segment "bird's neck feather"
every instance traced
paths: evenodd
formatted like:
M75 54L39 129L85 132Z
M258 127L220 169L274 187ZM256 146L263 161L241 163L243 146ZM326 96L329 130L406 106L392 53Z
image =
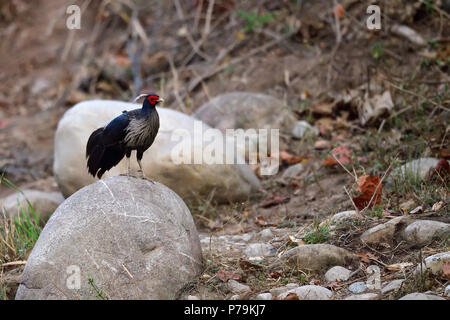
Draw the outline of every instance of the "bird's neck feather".
M146 113L150 113L151 111L155 109L155 105L153 105L146 99L145 99L142 107L142 111Z

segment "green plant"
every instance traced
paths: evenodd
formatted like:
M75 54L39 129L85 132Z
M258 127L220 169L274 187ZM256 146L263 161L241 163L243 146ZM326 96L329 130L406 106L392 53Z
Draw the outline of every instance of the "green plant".
M246 22L245 29L244 27L244 32L251 32L257 27L261 27L265 24L274 19L274 17L275 17L273 13L268 13L261 15L260 15L256 13L249 13L245 11L241 10L236 11Z
M109 298L107 294L101 289L96 286L93 278L88 278L88 282L91 287L93 288L95 292L97 297L103 300L109 300Z
M304 235L302 239L307 243L310 244L315 244L322 243L326 242L329 238L330 236L329 225L325 223L321 224L320 223L318 219L315 219L313 225L312 229L307 229L306 232L305 237Z
M8 261L21 260L25 258L36 242L39 236L41 231L39 215L32 205L29 200L25 198L27 205L26 207L20 207L19 212L13 216L7 216L3 210L0 224L0 262L8 260ZM0 180L0 185L4 185L13 190L21 193L25 196L21 190L5 177L1 175Z
M383 57L384 53L384 50L383 43L382 43L378 41L374 43L374 44L371 48L371 53L372 57L376 60L378 60Z
M373 206L372 208L367 211L366 215L370 217L375 217L382 218L383 210L383 208L378 206Z

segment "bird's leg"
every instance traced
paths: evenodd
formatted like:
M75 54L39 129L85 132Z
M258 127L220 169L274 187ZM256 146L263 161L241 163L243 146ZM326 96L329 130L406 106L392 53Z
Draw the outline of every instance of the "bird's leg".
M147 178L144 172L141 164L141 160L139 158L137 161L140 168L139 172L140 171L142 175L142 178L148 179Z
M146 177L146 176L143 170L143 168L141 162L143 155L143 151L137 150L137 154L136 155L138 164L140 169L139 171L141 172L142 176L142 178L150 180Z

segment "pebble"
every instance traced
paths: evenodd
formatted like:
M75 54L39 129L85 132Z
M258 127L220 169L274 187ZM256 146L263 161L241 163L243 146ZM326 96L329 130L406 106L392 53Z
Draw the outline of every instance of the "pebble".
M272 295L273 296L278 296L283 293L292 289L299 287L299 285L295 283L290 283L282 287L279 287L271 289L269 291Z
M258 294L255 299L258 300L272 300L272 296L273 297L271 293L260 293L262 294Z
M328 300L332 297L333 293L329 290L323 287L314 285L304 285L306 286L301 286L297 288L289 290L283 293L278 296L279 299L285 299L290 293L294 293L298 296L299 300Z
M263 243L253 243L248 245L244 252L248 257L264 257L268 256L272 254L273 247L271 244Z
M298 163L296 164L291 166L287 168L284 172L282 176L283 179L293 178L299 175L304 169L304 165L302 163Z
M364 292L367 288L366 284L363 282L356 282L352 284L347 288L353 293L360 293Z
M383 287L381 291L382 294L385 294L394 291L398 290L401 286L404 281L404 279L397 279L399 280L394 280L390 282Z
M317 136L319 134L319 130L316 127L312 126L307 122L303 120L299 121L297 121L294 125L291 133L294 138L300 139L304 137L307 133L310 134Z
M400 300L446 300L445 298L432 294L425 293L421 293L415 292L417 293L411 293L399 299Z
M227 286L229 290L233 293L237 294L241 294L252 291L250 290L252 289L248 286L240 283L235 280L230 280L227 282Z
M358 294L349 296L344 299L345 300L377 300L379 297L379 295L375 293L365 293L363 294Z
M345 281L349 279L351 272L351 271L343 267L339 266L334 266L325 273L325 278L327 282L332 282Z
M258 233L262 241L263 240L270 240L274 238L275 236L271 230L270 228L265 228L267 229L264 229Z

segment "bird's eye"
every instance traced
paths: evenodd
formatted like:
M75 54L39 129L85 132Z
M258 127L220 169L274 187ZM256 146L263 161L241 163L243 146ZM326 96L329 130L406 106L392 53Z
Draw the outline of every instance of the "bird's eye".
M158 96L150 96L147 98L148 100L151 104L155 104L157 102L158 98Z

